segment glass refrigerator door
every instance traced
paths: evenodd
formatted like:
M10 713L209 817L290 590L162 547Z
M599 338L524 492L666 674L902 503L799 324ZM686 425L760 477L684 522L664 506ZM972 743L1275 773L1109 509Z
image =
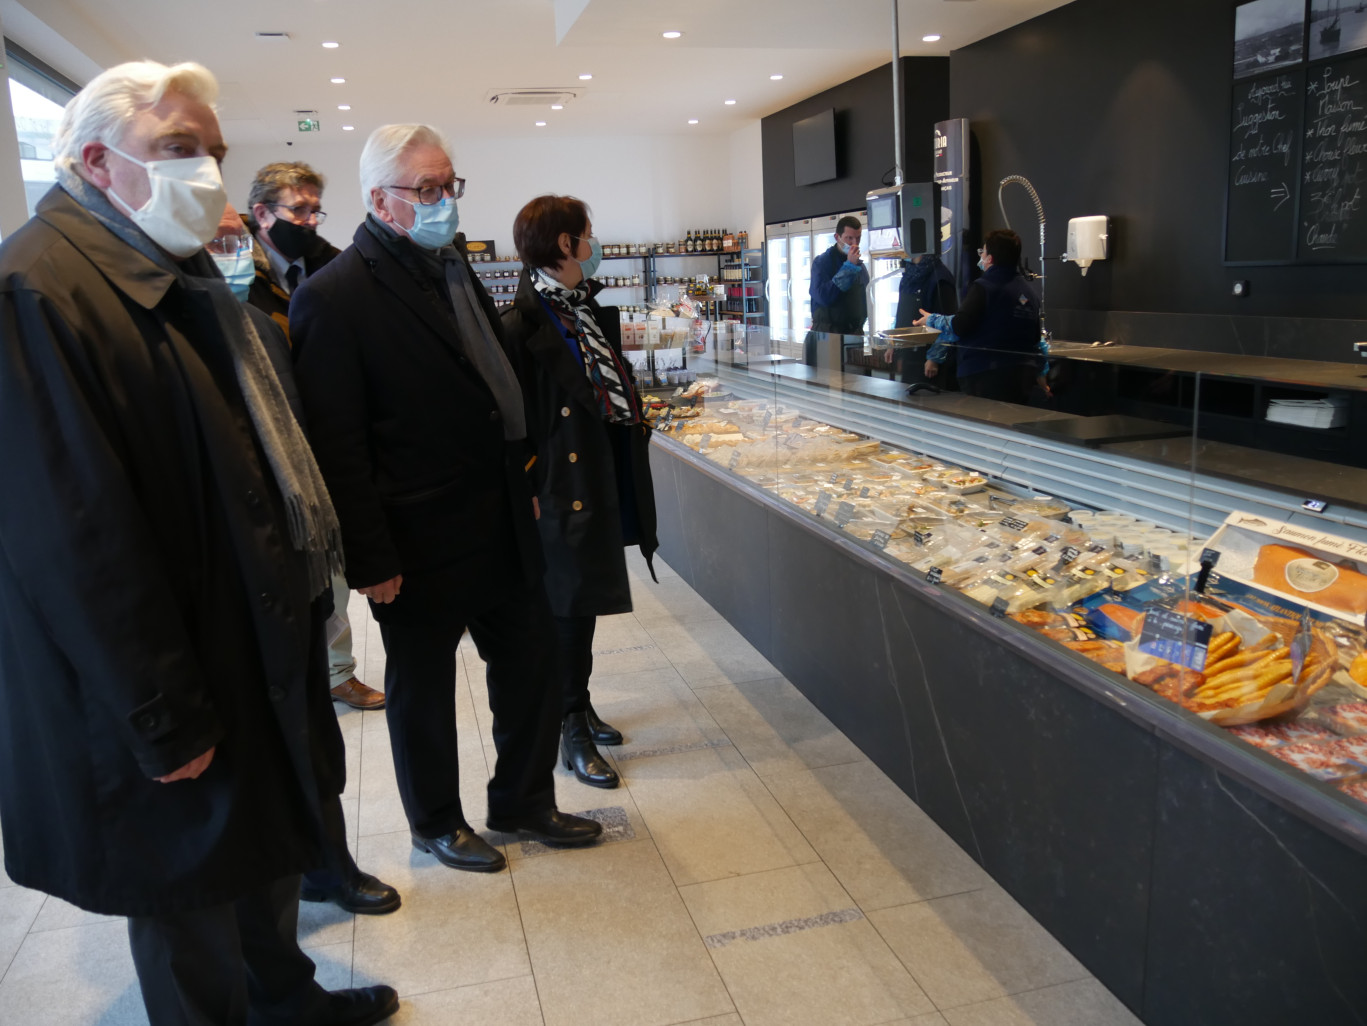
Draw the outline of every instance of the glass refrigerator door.
M810 287L811 266L813 258L812 239L810 233L789 236L790 247L789 251L791 280L792 330L794 337L801 338L804 333L811 328Z
M873 307L870 327L873 332L894 328L897 309L901 277L900 273L893 273L890 277L875 281ZM896 259L879 259L873 261L872 276L877 279L891 272L900 271L900 261Z
M767 238L766 247L768 275L765 287L765 294L769 304L771 338L778 340L787 340L789 336L790 313L789 240L786 235Z

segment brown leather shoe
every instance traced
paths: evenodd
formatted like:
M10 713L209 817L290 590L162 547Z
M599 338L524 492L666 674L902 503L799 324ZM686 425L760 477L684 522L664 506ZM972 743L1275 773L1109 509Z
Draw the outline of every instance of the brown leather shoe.
M364 710L376 710L383 709L385 705L385 693L369 688L356 677L352 677L330 690L333 701L340 701L353 708Z

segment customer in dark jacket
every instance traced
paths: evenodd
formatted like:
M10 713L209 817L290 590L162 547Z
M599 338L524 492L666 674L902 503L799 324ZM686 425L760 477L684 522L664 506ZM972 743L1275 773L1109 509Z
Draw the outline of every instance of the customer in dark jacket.
M426 125L389 125L372 132L360 160L361 188L370 212L348 249L300 287L290 303L290 323L298 383L319 462L341 521L348 583L369 598L386 648L386 715L397 780L414 847L459 870L498 871L505 857L470 827L461 804L455 707L456 649L467 627L486 665L497 762L488 787L488 827L563 846L593 842L602 832L598 822L557 812L554 788L558 717L553 692L553 624L541 580L543 565L526 465L530 457L521 388L503 350L496 309L473 275L456 232L457 201L465 185L455 174L444 137Z
M970 395L1026 405L1041 366L1040 305L1036 294L1019 269L1021 250L1020 237L1008 229L989 232L981 249L979 266L985 274L970 286L960 310L951 318L925 310L915 323L941 329L948 327L957 338L958 379L961 390ZM936 377L939 364L937 349L933 346L924 369L927 377Z
M594 746L622 744L622 734L597 716L588 695L596 617L631 611L632 603L623 547L638 544L648 563L656 547L654 497L649 465L649 435L621 348L618 311L596 303L588 280L602 256L584 203L571 197L541 196L525 205L514 220L513 237L523 269L515 302L504 314L504 332L524 390L529 435L538 456L533 469L541 515L538 524L547 563L546 588L557 625L562 726L561 756L580 781L603 788L617 787L619 777Z
M932 253L919 256L903 262L903 272L899 285L899 296L894 328L911 327L924 312L953 316L958 308L954 277L937 255ZM910 384L927 380L923 369L926 358L926 346L887 349L887 359L895 364L894 370L901 382ZM938 370L943 378L949 376L942 365Z
M127 916L134 962L151 1024L371 1024L396 1010L392 988L323 992L295 936L300 875L320 862L321 798L342 788L341 737L327 697L321 619L312 612L340 558L336 521L323 484L250 320L204 251L226 202L217 163L225 150L212 106L218 86L204 67L138 62L104 71L67 105L56 140L59 182L39 204L37 215L0 244L0 585L0 803L7 872L16 883L48 892L93 912Z

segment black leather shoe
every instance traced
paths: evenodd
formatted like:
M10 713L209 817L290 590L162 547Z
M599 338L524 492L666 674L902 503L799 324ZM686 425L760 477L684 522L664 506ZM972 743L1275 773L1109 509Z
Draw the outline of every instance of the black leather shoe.
M310 902L331 902L346 911L355 914L381 915L395 911L402 905L398 890L369 874L358 872L350 882L335 889L313 888L306 881L301 889L301 899Z
M562 725L561 755L566 768L573 771L577 779L591 786L609 789L619 786L619 776L597 750L591 736L586 713L581 712L568 715Z
M515 833L554 847L571 847L589 844L598 839L602 832L602 825L594 820L563 813L553 809L544 812L524 817L506 819L488 818L487 825L489 829L506 833Z
M596 745L611 746L621 745L624 739L620 731L600 719L590 703L586 713L588 726L592 740Z
M391 987L383 985L349 989L327 992L319 1003L319 1009L307 1019L308 1026L372 1026L392 1016L399 1009L399 999L396 991Z
M412 844L415 849L433 854L442 864L452 868L477 872L498 872L506 866L506 857L481 837L468 825L462 825L452 832L437 838L424 838L411 833Z

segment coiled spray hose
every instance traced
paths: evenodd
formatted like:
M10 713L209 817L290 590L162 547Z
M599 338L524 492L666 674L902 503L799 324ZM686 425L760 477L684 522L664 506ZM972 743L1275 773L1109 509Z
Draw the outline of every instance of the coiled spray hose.
M1011 228L1003 199L1003 194L1006 186L1013 183L1022 186L1028 193L1034 204L1039 222L1040 256L1040 264L1039 273L1034 276L1039 282L1041 337L1047 338L1048 334L1044 326L1044 280L1046 233L1046 221L1042 203L1036 190L1026 177L1018 175L1009 175L999 182L998 200L1003 220L1007 228Z

